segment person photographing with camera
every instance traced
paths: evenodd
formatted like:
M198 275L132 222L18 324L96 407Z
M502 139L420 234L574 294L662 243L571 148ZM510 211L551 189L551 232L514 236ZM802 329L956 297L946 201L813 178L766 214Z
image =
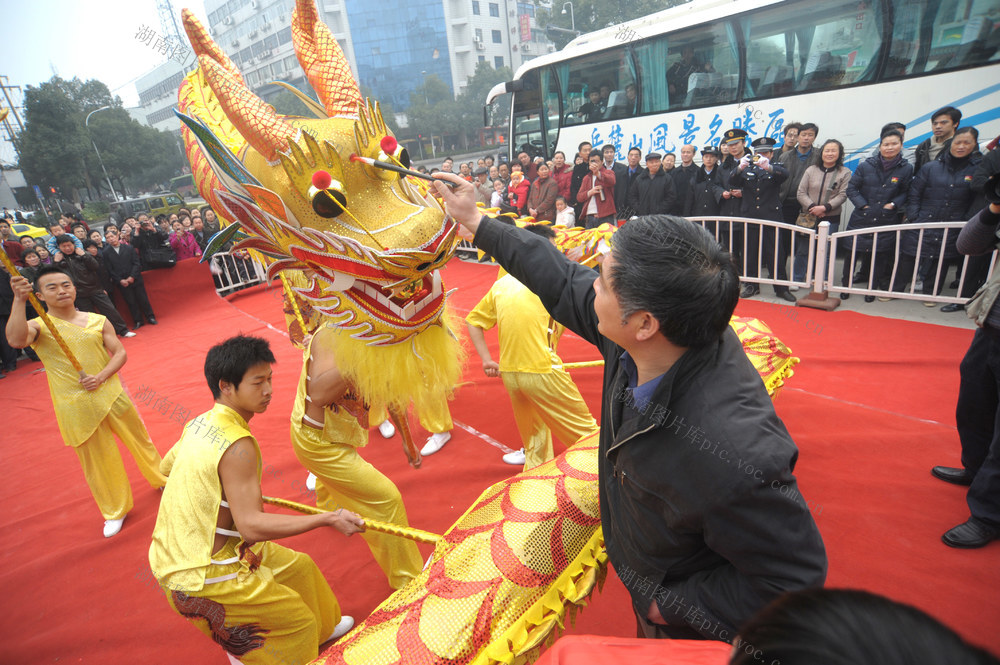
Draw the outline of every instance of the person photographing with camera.
M967 314L976 322L978 328L960 366L960 385L956 413L956 420L961 446L961 468L937 466L931 470L934 476L947 482L968 487L967 502L970 509L970 519L943 534L942 539L946 545L958 548L979 548L1000 537L1000 430L997 426L996 415L1000 404L1000 271L995 271L990 279L966 305ZM963 228L957 240L958 252L971 256L986 254L1000 247L1000 170L992 174L983 190L988 206L978 212Z
M578 202L583 205L581 218L584 222L584 227L588 229L595 228L604 223L614 223L617 210L614 198L614 191L616 180L615 173L603 165L601 153L590 153L588 163L590 172L583 178L577 197Z

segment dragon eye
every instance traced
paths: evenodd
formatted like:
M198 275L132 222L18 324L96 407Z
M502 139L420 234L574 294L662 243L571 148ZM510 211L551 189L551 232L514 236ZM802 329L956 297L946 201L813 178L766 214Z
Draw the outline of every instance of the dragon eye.
M398 158L401 164L406 168L410 168L411 164L411 160L408 152L406 148L401 148L399 154Z
M334 218L343 213L347 206L347 195L342 191L333 187L322 190L317 190L312 196L312 207L316 214L324 218Z

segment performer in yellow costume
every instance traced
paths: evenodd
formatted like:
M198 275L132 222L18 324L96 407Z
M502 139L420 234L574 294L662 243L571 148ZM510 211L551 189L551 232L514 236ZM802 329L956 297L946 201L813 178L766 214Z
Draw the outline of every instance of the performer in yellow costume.
M368 443L368 411L339 371L326 337L338 334L332 329L321 325L306 349L291 419L291 438L297 459L316 477L317 506L326 509L344 508L361 513L374 520L408 526L406 511L400 494L394 483L357 453L357 449ZM420 552L412 541L380 533L366 532L363 536L393 589L399 589L419 573L423 565Z
M85 375L81 378L42 319L25 320L25 304L32 285L22 277L11 278L11 284L15 295L6 333L12 347L21 348L31 345L44 364L59 430L66 445L74 448L93 496L105 520L104 537L111 537L119 532L126 515L134 506L129 482L115 440L116 435L129 450L146 480L155 488L161 488L167 480L158 469L161 459L134 405L122 385L117 373L127 360L126 352L105 316L75 310L76 289L69 275L55 266L41 268L35 282L36 295L47 305L49 318L82 367Z
M487 376L500 376L510 397L518 430L524 446L523 451L505 455L503 461L514 464L523 463L526 471L553 458L552 430L564 444L570 445L599 428L574 382L566 371L561 368L562 362L555 350L564 328L553 320L535 295L510 275L503 275L466 318L469 335L483 363L483 369ZM500 352L499 364L493 360L485 341L484 331L498 325ZM551 239L556 236L549 226L531 225L528 230Z
M262 461L259 445L247 426L253 414L265 412L272 396L271 365L275 360L266 340L250 337L234 337L210 349L206 358L205 374L216 401L214 408L186 424L183 436L165 457L162 467L171 475L162 498L149 552L150 568L167 595L170 606L243 663L303 663L315 657L322 642L347 633L354 619L341 616L339 603L311 557L268 541L330 526L347 535L363 530L363 519L344 510L309 517L264 513L260 483Z

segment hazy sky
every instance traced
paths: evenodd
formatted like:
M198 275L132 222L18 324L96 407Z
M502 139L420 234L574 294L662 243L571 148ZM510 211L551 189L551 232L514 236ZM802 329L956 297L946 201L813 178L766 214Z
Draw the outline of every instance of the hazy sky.
M4 29L0 50L0 75L7 76L5 84L22 86L37 85L57 74L64 78L99 79L108 85L113 94L119 95L126 106L137 106L138 99L134 84L136 79L165 61L166 57L150 46L136 40L136 35L144 25L162 34L155 0L0 0L0 15ZM189 8L207 25L202 0L171 0L178 17L183 6ZM9 143L2 139L0 158L5 163L13 161L14 155Z

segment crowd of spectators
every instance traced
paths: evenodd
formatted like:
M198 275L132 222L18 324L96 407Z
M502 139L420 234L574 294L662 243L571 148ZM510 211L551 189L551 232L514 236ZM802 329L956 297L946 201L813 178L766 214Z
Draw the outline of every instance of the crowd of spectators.
M819 142L820 128L812 122L784 124L781 142L764 137L748 145L748 133L736 127L724 133L720 146L682 145L677 154L646 153L634 146L628 149L625 163L615 161L616 146L581 143L572 161L560 150L549 161L521 150L512 164L495 164L491 156L460 164L456 172L453 158L447 157L437 171L455 172L476 184L477 198L484 206L565 226L592 228L607 222L620 222L639 215L728 216L764 219L779 223L779 229L722 229L719 239L732 242L738 265L742 265L744 242L748 257L762 256L761 266L747 258L745 275L755 277L762 268L774 279L805 282L809 246L802 239L792 242L794 226L813 228L825 220L834 234L846 216L845 230L859 230L885 225L966 220L986 205L982 192L988 177L1000 170L1000 155L995 138L981 153L976 128L960 126L962 111L947 106L932 113L932 136L913 149L903 148L906 125L893 121L881 128L879 146L852 171L844 165L845 148L835 137ZM900 291L908 289L916 267L915 290L928 295L940 295L952 267L957 277L947 285L956 289L963 259L955 247L958 233L904 231L897 261L894 234L842 238L839 250L845 257L841 285ZM987 279L989 256L971 258L960 296L969 298ZM776 296L794 303L797 287L775 285ZM759 293L758 284L745 282L740 295L751 298ZM598 109L605 100L596 87L591 103ZM960 304L946 304L941 311L951 312L963 309ZM888 283L895 262L896 280ZM942 276L935 278L940 261ZM848 202L854 209L845 216Z

